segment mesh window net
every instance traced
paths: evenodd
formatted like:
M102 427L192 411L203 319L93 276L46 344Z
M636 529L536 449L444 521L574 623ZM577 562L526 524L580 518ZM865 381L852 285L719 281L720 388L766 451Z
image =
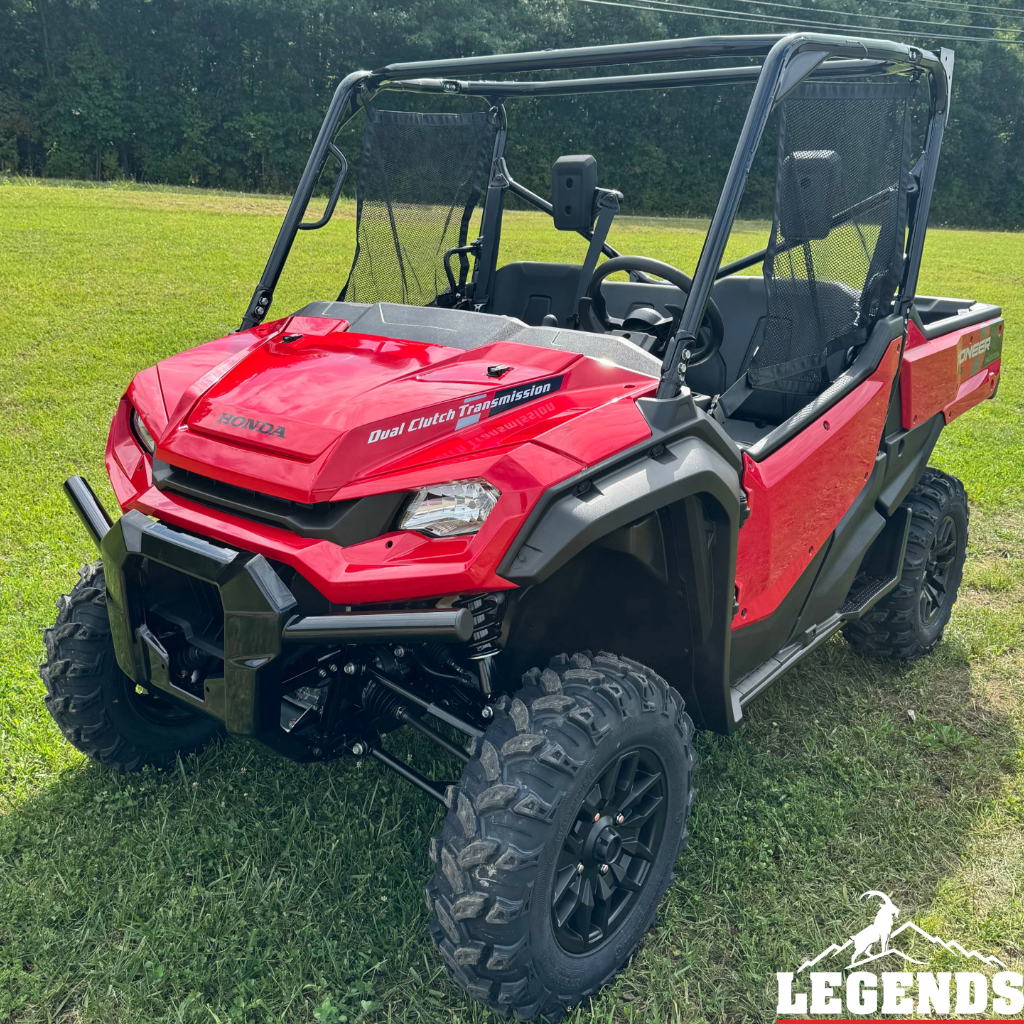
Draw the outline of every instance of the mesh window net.
M816 396L828 385L828 356L863 343L875 322L890 312L901 274L907 214L906 189L909 173L909 108L914 83L900 80L877 84L806 84L797 88L781 105L774 217L764 267L768 304L764 338L751 362L747 379L753 388Z
M442 260L447 249L465 245L473 211L480 198L485 171L489 168L495 133L495 121L489 112L453 114L386 111L367 108L362 161L357 193L357 231L355 258L340 297L348 301L372 303L383 301L414 305L433 305L450 291ZM465 256L452 256L454 275L463 282L469 267Z

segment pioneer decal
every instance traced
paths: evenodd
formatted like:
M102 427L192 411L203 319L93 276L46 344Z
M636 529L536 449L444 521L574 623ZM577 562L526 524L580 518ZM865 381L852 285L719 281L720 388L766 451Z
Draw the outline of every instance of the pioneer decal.
M565 376L559 375L530 383L475 395L456 404L428 415L421 414L395 424L382 426L372 430L366 441L370 444L412 433L443 424L452 423L452 429L457 430L477 423L483 418L505 412L555 392L561 388Z
M1001 356L1003 323L1001 320L961 336L958 345L958 380L964 380L974 376Z
M961 365L969 359L974 359L982 355L987 352L990 345L990 338L985 338L968 345L960 350L958 361Z
M228 412L224 412L217 418L217 423L222 424L260 434L275 436L285 438L285 427L273 423L255 419L242 415L238 415Z

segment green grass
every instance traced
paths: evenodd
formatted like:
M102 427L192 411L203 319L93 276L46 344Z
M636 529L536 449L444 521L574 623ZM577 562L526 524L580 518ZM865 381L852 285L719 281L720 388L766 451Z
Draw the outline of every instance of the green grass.
M68 473L85 472L113 508L101 461L110 415L132 374L162 357L236 327L285 208L281 199L171 190L52 188L18 183L0 187L0 806L0 1022L382 1022L488 1021L447 979L427 939L422 889L429 867L425 848L441 817L436 805L366 761L295 767L243 742L230 742L168 773L118 778L85 760L62 740L43 708L37 669L54 602L93 552L59 490ZM1024 968L1024 612L1024 546L1021 346L1016 326L1024 315L1024 235L938 231L930 234L921 290L1000 302L1009 323L1000 396L944 432L933 462L964 479L973 504L971 551L963 591L944 644L919 665L895 666L859 659L839 638L827 643L750 710L745 725L731 738L700 736L699 794L690 842L656 928L615 984L569 1018L579 1022L773 1021L776 970L788 970L864 920L856 896L868 888L886 890L920 924ZM274 306L280 312L337 290L351 252L352 210L332 221L326 259L305 235ZM692 268L702 240L701 224L636 220L616 228L618 245ZM516 214L505 229L504 258L578 256L581 247L532 215ZM729 255L757 246L765 226L746 225ZM406 749L428 762L433 753L418 744Z

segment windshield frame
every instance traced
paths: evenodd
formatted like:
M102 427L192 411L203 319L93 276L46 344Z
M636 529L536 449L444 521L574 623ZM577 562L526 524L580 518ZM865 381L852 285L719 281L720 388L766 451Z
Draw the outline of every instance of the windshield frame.
M717 206L708 229L676 334L665 354L657 397L670 400L681 393L685 371L679 356L696 338L713 284L721 277L757 264L765 253L758 251L724 266L721 262L754 158L772 112L786 95L807 77L891 74L927 75L930 83L930 105L924 150L914 169L918 192L907 234L904 278L897 299L897 310L905 316L915 291L948 103L953 52L943 49L938 56L920 48L883 40L804 33L781 35L713 36L392 64L376 71L353 71L339 83L240 328L249 329L266 319L276 286L324 165L337 151L333 141L339 129L356 115L364 102L383 91L483 97L500 110L504 99L516 96L562 96L601 92L677 88L714 84L756 83ZM543 210L551 205L512 180L502 159L506 123L502 113L482 219L482 237L488 240L477 260L476 277L494 275L503 193L509 189ZM764 63L690 70L548 80L500 80L476 76L698 59L760 58ZM491 191L496 172L503 179L496 182L500 196ZM332 194L339 191L343 170ZM605 255L617 254L606 244Z

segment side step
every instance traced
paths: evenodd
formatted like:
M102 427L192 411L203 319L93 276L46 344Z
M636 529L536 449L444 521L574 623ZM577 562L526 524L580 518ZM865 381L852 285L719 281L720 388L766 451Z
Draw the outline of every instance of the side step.
M887 551L886 564L880 567L879 576L869 575L860 580L856 590L851 592L839 613L846 622L859 619L879 600L893 590L899 584L911 525L912 512L910 508L901 506L888 520L878 540L883 542L882 551Z
M886 553L881 575L864 577L837 613L804 632L798 639L752 670L730 687L734 720L741 721L743 707L762 692L791 667L840 629L845 622L859 619L883 597L899 584L911 523L911 510L901 506L887 522L879 539L883 540L888 533L889 544L883 543L880 550Z
M742 717L742 707L765 690L772 683L807 654L832 636L841 626L844 620L842 614L837 612L824 622L806 631L799 640L784 647L776 654L748 673L730 687L734 719L738 723Z

